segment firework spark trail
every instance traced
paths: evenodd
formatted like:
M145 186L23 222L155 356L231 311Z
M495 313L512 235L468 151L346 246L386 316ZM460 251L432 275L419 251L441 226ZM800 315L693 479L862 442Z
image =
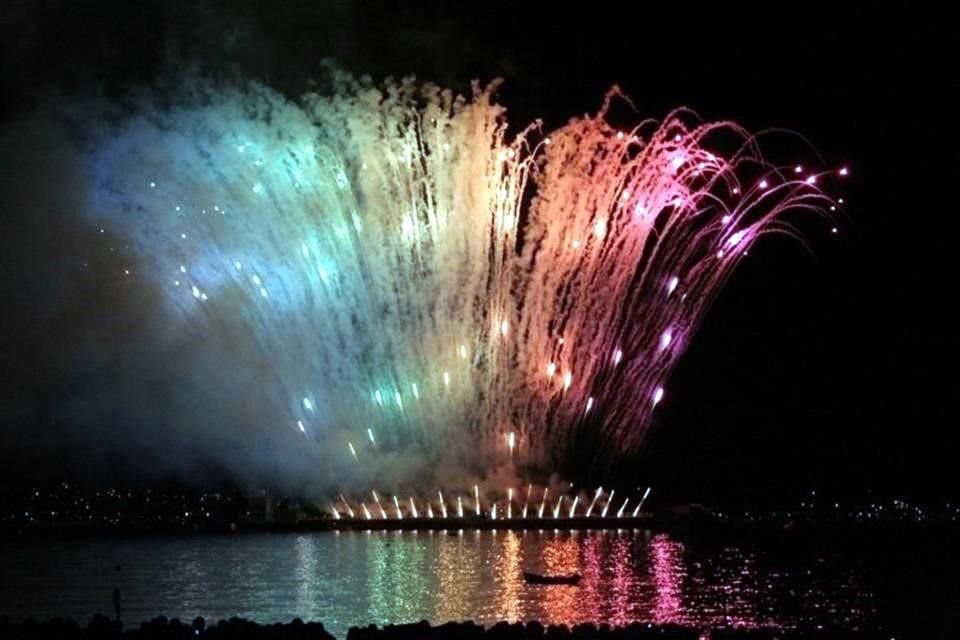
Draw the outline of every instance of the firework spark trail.
M606 502L601 512L601 518L605 518L606 516L616 490L611 490Z
M171 324L194 327L197 335L263 370L260 383L277 403L266 411L322 455L346 444L354 463L350 474L373 474L405 452L417 471L455 452L474 468L486 466L507 439L507 456L522 464L540 465L561 453L573 430L586 423L601 434L609 449L627 453L641 447L658 403L664 402L666 381L718 291L757 238L772 231L796 235L783 214L824 211L832 202L815 184L821 173L782 171L761 161L755 139L733 123L702 123L683 109L630 130L615 129L606 117L618 94L611 91L598 114L577 119L536 142L533 127L506 141L504 109L491 101L496 85L475 88L467 99L411 80L376 88L333 70L331 95L310 95L295 105L265 87L230 90L203 87L203 99L172 108L143 106L141 117L113 123L95 145L92 217L126 239L153 284L166 296ZM712 141L723 132L743 141L727 153Z

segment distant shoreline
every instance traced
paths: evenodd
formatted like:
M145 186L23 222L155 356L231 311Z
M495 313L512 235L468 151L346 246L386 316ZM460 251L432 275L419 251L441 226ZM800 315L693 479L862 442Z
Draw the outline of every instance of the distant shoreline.
M606 624L581 623L570 627L563 625L544 625L538 621L518 622L499 622L488 627L472 622L449 622L435 625L422 621L417 623L377 626L351 627L343 640L638 640L647 638L665 640L774 640L790 640L814 636L835 639L868 640L891 637L890 631L834 628L813 630L785 630L773 628L725 628L706 630L669 624L658 625L636 622L620 627L611 627ZM320 623L296 619L288 623L261 624L244 619L232 618L208 626L202 617L189 622L159 617L129 628L98 614L87 626L83 627L74 621L57 619L40 623L35 622L13 623L0 617L0 636L12 640L26 640L54 638L66 640L99 640L103 638L115 638L155 640L180 640L197 637L218 640L241 638L248 640L300 639L305 640L338 640Z
M908 521L850 522L843 521L753 522L653 517L648 516L633 518L562 518L490 520L484 518L384 519L304 519L296 522L238 523L214 522L191 526L100 525L83 523L48 523L25 526L0 526L0 541L42 541L96 537L234 536L259 533L418 532L456 535L476 531L577 532L615 532L644 531L691 535L804 536L920 533L927 534L954 533L960 530L960 523L938 521L922 523Z

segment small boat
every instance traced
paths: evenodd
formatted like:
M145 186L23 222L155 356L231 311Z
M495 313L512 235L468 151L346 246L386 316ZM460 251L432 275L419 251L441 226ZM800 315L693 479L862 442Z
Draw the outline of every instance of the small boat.
M581 578L580 574L560 575L550 576L527 572L523 572L524 580L530 584L559 584L574 585L578 584Z

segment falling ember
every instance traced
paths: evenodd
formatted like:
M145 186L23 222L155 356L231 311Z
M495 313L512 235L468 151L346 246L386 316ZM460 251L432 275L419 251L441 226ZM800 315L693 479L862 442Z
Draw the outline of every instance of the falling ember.
M679 277L673 276L670 280L667 286L667 294L669 295L673 293L677 287L679 283Z
M658 386L653 392L652 401L653 406L656 406L662 399L664 395L664 390L662 386Z
M672 331L668 329L661 334L660 343L660 351L666 350L669 346L672 340L673 336Z
M266 88L221 90L213 84L202 86L203 104L167 108L167 96L142 96L135 111L104 128L92 120L83 151L90 163L89 206L80 206L90 228L123 240L138 263L117 265L135 275L154 271L165 286L158 288L157 322L204 338L188 345L224 371L242 370L250 361L265 362L270 372L253 398L269 398L252 412L287 436L292 424L300 445L324 469L342 462L342 437L356 463L364 429L370 442L363 465L373 478L388 475L396 458L424 467L448 457L496 458L506 423L524 430L524 463L537 468L561 456L588 411L603 455L636 453L643 445L669 377L739 257L768 232L787 230L783 217L842 205L823 194L817 175L849 175L846 165L820 173L767 164L750 134L735 125L700 122L683 109L625 131L607 121L622 97L611 90L598 113L569 120L537 145L522 123L508 122L491 85L464 97L419 86L415 81L368 83L338 71L331 89L293 102ZM718 129L740 138L726 148L703 147ZM189 371L204 393L220 383ZM510 432L510 455L516 453L516 436ZM129 167L149 168L149 178Z

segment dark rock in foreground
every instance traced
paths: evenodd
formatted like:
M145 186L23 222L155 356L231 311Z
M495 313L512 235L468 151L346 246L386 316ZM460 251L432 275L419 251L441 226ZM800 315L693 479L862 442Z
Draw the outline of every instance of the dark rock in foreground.
M515 623L501 622L487 628L472 622L450 622L434 626L425 621L396 625L357 627L350 628L345 640L642 640L650 639L671 640L790 640L802 638L866 640L876 638L889 638L890 634L845 630L821 630L814 632L724 629L707 632L671 625L634 624L612 628L608 625L578 624L571 628L561 625L544 626L538 622ZM334 640L321 623L307 622L295 618L291 623L261 624L238 618L222 620L208 627L202 617L189 623L161 617L140 624L137 628L123 629L121 624L98 614L85 629L72 620L55 619L40 624L30 620L20 624L12 624L5 618L0 618L0 640L88 640L115 639L132 640L189 640L200 638L207 640Z

